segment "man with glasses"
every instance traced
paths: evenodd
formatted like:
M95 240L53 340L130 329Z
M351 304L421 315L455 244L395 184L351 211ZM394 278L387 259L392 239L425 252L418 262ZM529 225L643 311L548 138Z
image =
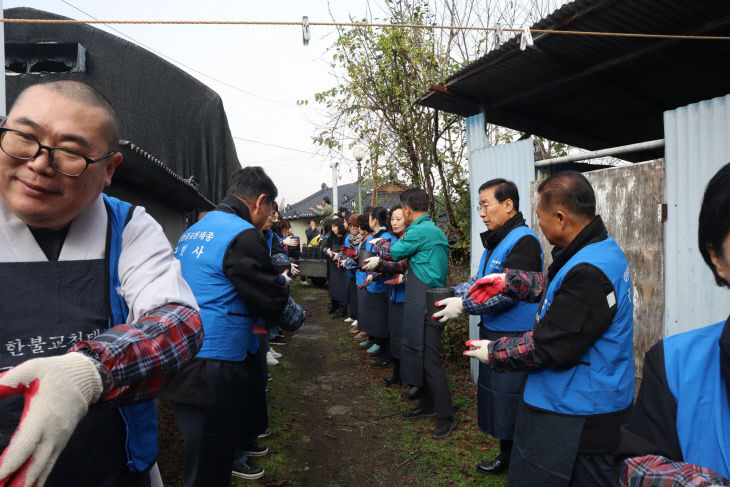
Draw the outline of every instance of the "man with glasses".
M246 456L262 456L269 450L254 443L256 437L262 430L255 400L250 393L251 386L261 372L256 355L259 343L254 334L254 327L263 321L288 331L298 330L304 320L304 312L289 296L288 283L291 279L277 272L274 268L262 230L272 214L277 188L261 167L245 167L232 174L226 197L211 211L182 235L174 253L181 263L183 274L193 291L200 305L205 337L203 345L193 362L182 372L165 393L165 397L172 401L176 419L181 429L185 445L184 487L229 487L231 475L253 480L263 475L263 468L247 460ZM238 454L234 465L234 451Z
M0 366L5 371L0 378L0 479L13 485L94 486L150 486L150 469L157 456L157 430L153 397L197 352L202 342L200 317L195 299L184 279L160 226L141 208L101 194L123 157L117 150L119 135L114 110L106 99L89 85L69 80L32 86L20 94L0 130L0 299L2 310Z

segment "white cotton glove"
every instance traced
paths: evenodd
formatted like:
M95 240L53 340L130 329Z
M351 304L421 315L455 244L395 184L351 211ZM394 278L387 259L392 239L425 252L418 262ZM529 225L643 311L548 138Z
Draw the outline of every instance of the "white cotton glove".
M468 347L475 347L477 348L464 351L462 355L476 358L484 363L489 363L489 351L488 347L491 342L490 340L470 340L464 343Z
M291 263L291 274L293 278L295 278L300 275L301 271L299 269L299 265L297 264Z
M341 252L334 252L332 258L334 262L337 262L341 258L342 254Z
M99 400L103 387L101 378L91 359L80 353L75 352L59 356L29 360L0 375L0 399L21 393L24 397L25 404L22 418L0 460L0 478L5 486L9 476L14 475L9 485L27 487L44 484L54 465L80 420L86 415L89 405Z
M285 281L285 285L289 286L292 281L292 278L288 275L288 271L284 271L281 275L284 277Z
M332 257L333 253L330 248L326 248L325 251L324 251L327 256Z
M444 308L434 313L431 319L437 320L442 323L457 317L463 312L463 303L462 298L457 296L458 297L451 297L435 302L435 305L440 307L445 306Z
M382 240L382 238L374 238L368 241L372 245L374 245L378 242Z
M284 245L289 246L298 246L297 241L297 240L292 237L288 236L289 237L284 238L282 242Z
M380 261L380 257L376 256L365 259L364 264L361 269L365 271L372 271L376 269Z

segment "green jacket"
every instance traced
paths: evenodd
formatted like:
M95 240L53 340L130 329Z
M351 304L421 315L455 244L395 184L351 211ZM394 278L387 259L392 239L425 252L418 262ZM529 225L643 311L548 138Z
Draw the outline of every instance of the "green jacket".
M445 235L431 220L429 215L425 214L408 226L404 236L391 246L390 250L394 261L402 260L406 257L414 274L429 287L442 287L446 285L448 261L449 244Z
M313 208L312 211L315 215L322 218L323 219L329 218L333 216L333 208L331 204L325 204L321 210L317 209L318 208Z

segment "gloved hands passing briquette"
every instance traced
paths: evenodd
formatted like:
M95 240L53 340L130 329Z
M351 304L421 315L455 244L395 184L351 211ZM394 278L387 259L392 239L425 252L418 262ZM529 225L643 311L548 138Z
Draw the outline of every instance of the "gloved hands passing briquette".
M492 342L489 340L470 340L465 342L466 347L476 347L469 350L464 351L462 355L476 358L484 363L489 363L489 344Z
M385 281L384 284L389 285L396 285L401 284L405 281L404 276L403 274L396 274L392 279L388 280Z
M299 265L294 263L291 263L291 275L294 279L295 278L300 275L301 271L299 269Z
M289 271L285 271L281 273L281 275L284 279L285 283L286 286L290 285L292 281L292 279L289 275Z
M369 241L369 243L372 245L374 245L383 239L381 238L374 238Z
M0 485L9 485L23 487L42 486L50 473L57 459L79 422L86 414L89 406L99 399L103 388L101 378L92 360L81 353L74 352L63 355L29 360L0 375L0 399L19 394L24 396L25 404L21 420L0 460Z
M356 286L360 289L366 287L371 284L373 280L373 276L370 274L369 273L366 277L365 281L363 284Z
M434 303L439 307L443 306L444 308L434 313L431 319L444 323L459 316L463 311L463 302L461 297L457 296L443 299Z
M506 285L506 273L493 273L495 274L490 274L476 281L474 285L468 290L469 299L475 303L482 304L498 294L504 292Z

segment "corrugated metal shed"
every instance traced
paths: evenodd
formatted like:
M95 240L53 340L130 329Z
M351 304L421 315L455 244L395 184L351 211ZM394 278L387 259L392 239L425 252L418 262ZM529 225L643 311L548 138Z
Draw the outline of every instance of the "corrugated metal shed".
M729 311L727 291L716 286L712 275L699 253L697 239L699 210L706 185L716 171L730 160L730 95L679 108L665 113L664 118L666 165L666 196L668 207L668 216L665 229L665 333L670 335L707 325L726 319Z
M422 100L423 105L467 116L483 112L488 122L592 150L663 138L661 115L666 110L726 94L730 68L730 42L539 34L534 36L535 46L524 51L519 50L519 38L514 38L448 78L444 87L434 87ZM730 3L726 0L704 0L698 3L679 0L577 0L562 7L532 27L542 29L665 34L730 35ZM661 151L635 153L629 160L639 161L662 156Z
M471 275L475 275L484 249L479 235L486 230L477 209L478 189L484 182L496 178L502 178L512 181L517 185L520 196L520 209L530 226L532 214L530 207L530 183L535 176L533 140L531 138L512 143L490 147L485 131L484 117L480 114L469 117L466 122L469 160L471 215ZM470 337L478 339L478 329L479 317L470 315ZM476 380L478 369L477 360L471 360L471 376Z

